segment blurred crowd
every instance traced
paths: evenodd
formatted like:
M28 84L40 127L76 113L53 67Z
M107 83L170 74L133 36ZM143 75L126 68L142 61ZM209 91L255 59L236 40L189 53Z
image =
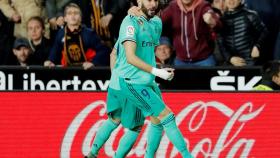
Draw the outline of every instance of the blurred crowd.
M280 10L276 7L280 6L280 1L276 0L160 0L160 6L157 14L162 18L163 26L163 31L160 40L160 45L156 47L155 52L156 61L159 67L174 66L186 67L209 66L223 66L227 65L236 66L250 66L263 65L268 62L274 60L280 60ZM39 65L47 67L62 66L81 66L85 69L89 69L97 66L109 66L110 53L115 42L118 37L120 25L124 17L128 14L129 10L133 5L137 5L136 1L130 0L10 0L0 0L0 65L19 65L23 66L34 65Z

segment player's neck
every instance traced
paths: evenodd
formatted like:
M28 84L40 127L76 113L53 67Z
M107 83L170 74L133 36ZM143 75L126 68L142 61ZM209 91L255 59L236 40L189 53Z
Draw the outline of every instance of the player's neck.
M142 10L141 12L141 16L143 16L148 22L150 19Z

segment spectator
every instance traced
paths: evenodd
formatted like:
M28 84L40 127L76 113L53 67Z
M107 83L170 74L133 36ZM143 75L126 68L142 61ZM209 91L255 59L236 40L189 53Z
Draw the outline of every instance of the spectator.
M36 16L30 18L27 23L27 29L28 37L30 41L30 45L32 49L33 53L32 55L32 59L31 63L35 65L42 65L43 67L44 61L46 61L49 55L50 49L50 40L45 37L44 36L45 29L44 22L42 18L38 16Z
M220 33L219 42L220 50L223 55L225 60L230 64L234 66L250 66L255 65L255 63L260 54L260 49L264 42L267 32L267 30L262 22L256 12L247 9L241 2L241 0L225 0L225 4L227 9L222 17L223 28Z
M14 32L14 36L18 38L19 37L23 37L27 38L27 28L26 24L28 20L29 19L34 16L43 16L44 14L43 2L40 0L0 0L0 8L6 17L15 23Z
M258 86L254 87L254 90L280 90L280 61L272 61L270 62L264 66L263 74L261 83Z
M162 21L164 25L163 30L167 35L172 35L173 45L175 49L176 53L176 57L174 63L175 66L214 66L216 63L213 54L214 46L214 42L211 37L212 29L215 29L221 26L219 19L212 9L210 4L203 0L175 0L170 2L169 6L162 11L161 14Z
M111 41L115 42L118 37L119 33L120 26L122 21L127 14L127 10L128 10L130 6L129 4L129 0L117 0L119 1L104 0L103 3L104 9L104 13L105 15L101 17L101 26L106 28L107 26L109 29L111 37ZM113 16L112 17L112 18L109 17ZM116 4L113 4L114 3Z
M101 18L103 15L104 14L102 6L103 4L103 0L102 2L98 0L92 2L92 22L91 20L92 27L101 38L101 39L107 46L112 47L112 44L110 40L110 35L109 28L107 27L101 27ZM111 4L114 4L116 7L116 1L115 1ZM109 16L107 18L109 21ZM113 17L111 16L110 16L111 18Z
M88 28L92 28L91 21L93 17L92 16L92 0L71 0L71 3L75 3L81 8L82 14L82 24L86 25Z
M172 60L171 57L173 52L171 43L169 39L170 38L165 37L161 37L160 39L160 43L159 44L155 49L156 58L157 66L158 67L162 68L166 66L164 65L170 65L172 64Z
M280 26L279 28L278 34L277 38L274 50L274 59L276 60L280 60Z
M279 30L280 24L280 9L279 11L280 1L278 0L245 0L245 3L248 8L253 10L257 12L260 18L263 22L267 28L268 32L268 34L266 38L262 47L262 53L260 54L260 58L258 62L261 65L266 63L274 59L273 54L276 54L280 52L274 49L277 39L277 35Z
M49 19L50 27L55 30L58 28L56 27L62 27L64 24L63 12L64 8L67 4L71 2L71 0L46 0L46 7L47 15Z
M48 21L50 25L50 38L53 39L54 39L58 30L59 29L63 27L64 25L63 11L66 5L70 3L72 1L70 0L46 0L46 11L48 19Z
M217 13L220 15L218 16L222 16L223 12L224 14L225 9L226 9L224 4L224 0L213 0L212 4L211 2L213 10Z
M17 59L17 61L15 65L26 66L30 65L30 57L32 53L32 51L29 44L28 40L25 38L17 38L14 43L13 50L13 52Z
M14 57L15 56L11 53L12 51L14 39L13 34L13 23L9 21L8 20L4 14L3 14L0 9L0 65L4 65L12 63L11 62L12 57Z
M159 0L159 9L161 9L161 10L167 7L172 0Z
M101 37L101 39L107 46L112 47L112 45L116 40L118 37L120 25L123 19L127 14L127 11L130 6L129 4L129 0L120 0L116 1L106 0L101 1L97 0L98 1L92 1L92 26L100 37Z
M65 28L60 30L57 35L50 53L49 60L45 61L44 65L50 67L57 65L70 66L83 66L84 69L88 69L97 66L102 66L109 65L109 54L110 50L102 44L99 38L96 33L92 30L81 25L82 16L79 6L73 3L71 3L65 7L64 17L66 24Z
M224 59L222 55L220 50L219 49L217 42L217 32L214 30L212 30L211 36L214 42L214 49L213 53L216 61L216 65L224 65ZM223 15L224 11L225 11L224 0L206 0L210 2L213 10L219 18Z

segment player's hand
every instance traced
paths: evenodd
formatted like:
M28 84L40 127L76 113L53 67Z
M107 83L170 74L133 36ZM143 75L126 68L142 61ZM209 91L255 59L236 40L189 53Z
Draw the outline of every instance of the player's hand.
M128 10L128 14L134 16L139 16L137 17L141 16L141 8L139 7L133 6Z
M169 81L171 81L174 77L174 70L176 69L170 68L162 68L168 72L172 73L171 74L170 78L166 79Z
M161 78L165 80L172 79L174 75L174 73L170 72L169 72L165 69L152 68L152 69L151 73L156 76Z

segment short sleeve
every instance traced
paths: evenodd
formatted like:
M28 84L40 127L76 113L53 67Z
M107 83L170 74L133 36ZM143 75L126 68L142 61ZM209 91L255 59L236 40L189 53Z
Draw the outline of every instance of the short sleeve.
M136 36L138 31L138 27L135 23L135 18L132 16L128 15L123 21L120 28L119 37L119 42L122 43L127 40L136 42L137 40L136 41L137 36Z

